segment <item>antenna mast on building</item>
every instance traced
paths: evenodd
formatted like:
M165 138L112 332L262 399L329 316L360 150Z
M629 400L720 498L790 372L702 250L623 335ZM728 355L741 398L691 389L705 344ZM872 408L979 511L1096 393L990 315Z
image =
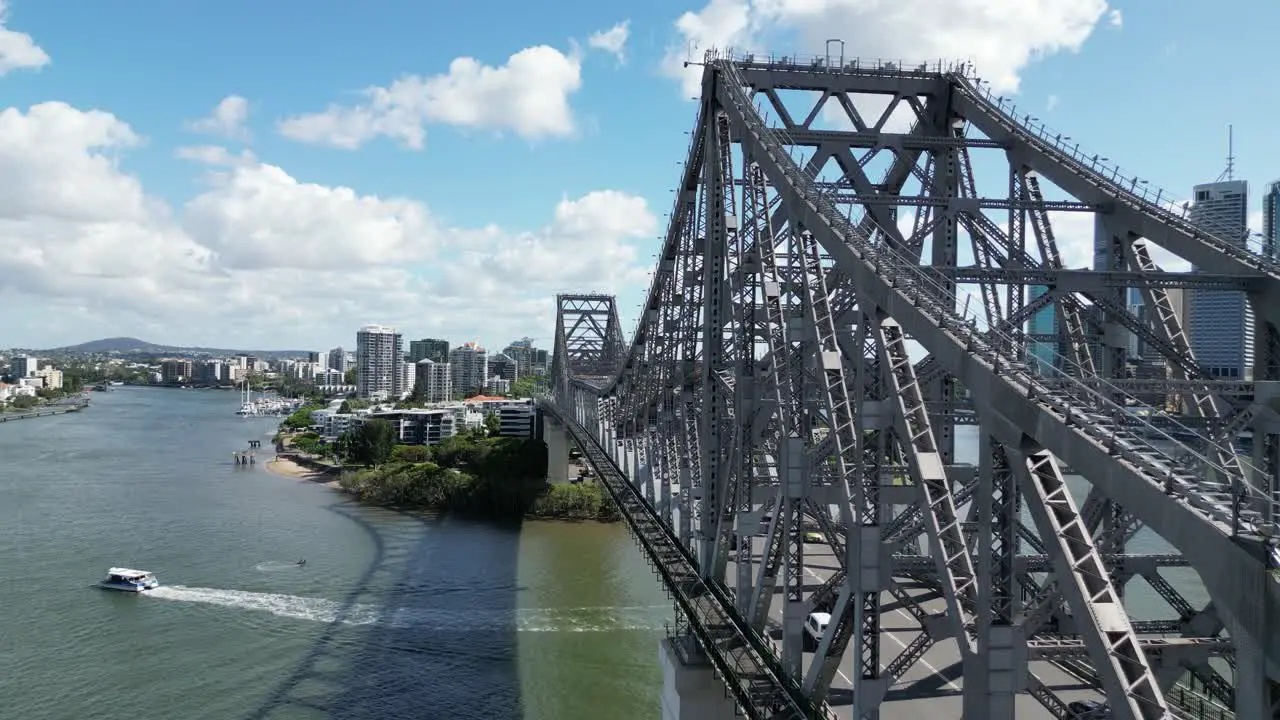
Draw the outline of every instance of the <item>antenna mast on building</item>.
M1219 177L1218 181L1226 180L1231 182L1234 178L1234 164L1235 158L1234 154L1233 131L1233 125L1228 124L1228 152L1226 168L1222 176Z

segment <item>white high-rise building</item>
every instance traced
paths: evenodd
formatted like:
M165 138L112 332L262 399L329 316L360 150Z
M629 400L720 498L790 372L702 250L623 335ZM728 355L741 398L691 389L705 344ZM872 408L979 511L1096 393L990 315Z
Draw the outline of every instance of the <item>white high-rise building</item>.
M400 390L401 394L414 392L416 382L416 371L415 364L408 361L407 356L402 358L401 369L401 383Z
M1235 291L1206 290L1188 290L1187 328L1192 349L1196 360L1212 376L1226 380L1245 380L1251 378L1254 338L1253 313L1243 292ZM1229 180L1195 186L1190 220L1226 241L1244 247L1247 238L1248 190L1247 181Z
M446 402L452 400L453 396L452 371L450 363L438 363L428 359L424 359L415 364L416 374L415 396L426 402Z
M357 394L359 398L390 400L398 399L402 391L403 375L402 335L391 327L372 325L360 329L357 333Z
M462 393L467 398L483 392L488 377L487 366L487 350L474 342L470 342L450 350L450 364L452 368L453 393Z

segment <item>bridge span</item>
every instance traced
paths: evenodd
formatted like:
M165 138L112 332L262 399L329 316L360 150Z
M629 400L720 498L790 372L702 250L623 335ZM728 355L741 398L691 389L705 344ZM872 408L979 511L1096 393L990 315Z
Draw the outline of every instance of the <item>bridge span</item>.
M662 249L632 337L625 339L613 296L559 295L551 393L541 404L563 424L612 495L675 602L671 636L661 649L667 680L663 713L670 718L752 717L957 718L1280 718L1280 582L1275 565L1280 469L1280 264L1194 220L1170 195L1116 169L991 94L968 66L818 58L772 58L708 52L696 121ZM1251 381L1216 379L1196 360L1178 312L1179 295L1208 290L1246 292L1254 313L1255 359ZM1056 230L1070 214L1089 216L1099 270L1067 269ZM956 459L959 425L977 427L977 463ZM1195 263L1195 273L1167 271L1156 264L1153 245ZM1194 605L1178 574L1191 575L1209 602ZM1160 599L1162 613L1136 612L1138 594ZM1136 552L1137 539L1159 536L1162 552ZM1126 298L1134 288L1147 310L1137 315Z

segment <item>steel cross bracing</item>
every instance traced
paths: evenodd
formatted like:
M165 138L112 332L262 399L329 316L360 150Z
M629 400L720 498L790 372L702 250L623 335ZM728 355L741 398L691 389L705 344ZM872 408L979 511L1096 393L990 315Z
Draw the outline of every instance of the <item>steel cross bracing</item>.
M962 664L961 699L949 716L1013 718L1019 694L1029 694L1054 716L1068 717L1063 673L1091 682L1116 718L1194 717L1205 697L1248 718L1280 717L1275 679L1280 678L1280 590L1267 562L1266 536L1275 532L1280 441L1274 400L1280 373L1280 267L1207 232L1017 118L960 68L781 62L708 55L698 117L653 280L629 348L622 344L611 302L594 326L571 295L560 298L552 407L615 466L647 533L655 522L679 545L729 632L704 628L709 609L685 625L713 657L751 648L768 672L733 691L748 713L768 715L763 698L800 697L819 706L847 678L856 717L875 717L898 698L888 690L941 663ZM1240 289L1254 302L1259 350L1252 383L1215 381L1198 367L1171 292L1187 288ZM1103 270L1066 269L1054 224L1058 212L1092 213ZM1192 567L1213 601L1199 609L1162 572L1169 567ZM1199 274L1166 272L1151 260L1152 243L1197 263ZM1170 607L1165 619L1133 620L1125 607L1143 594ZM809 645L802 626L813 609L832 613L826 633ZM1177 550L1158 556L1129 547L1156 533ZM919 627L913 634L880 622L892 607ZM1253 457L1238 457L1233 442L1239 432L1253 431ZM1132 314L1122 293L1137 287L1149 312ZM1131 412L1135 402L1169 411L1155 419ZM1046 312L1055 316L1052 333L1027 327ZM1145 347L1141 359L1128 357L1131 334Z

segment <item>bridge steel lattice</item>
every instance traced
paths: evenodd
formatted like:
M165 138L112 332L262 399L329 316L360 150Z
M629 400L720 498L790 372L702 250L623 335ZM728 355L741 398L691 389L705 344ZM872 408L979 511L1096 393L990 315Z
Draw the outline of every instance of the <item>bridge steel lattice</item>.
M550 410L563 417L620 502L679 602L683 618L750 717L794 717L830 713L836 675L849 679L855 718L877 718L894 685L933 648L951 645L963 670L962 707L966 718L1013 718L1032 696L1055 717L1076 716L1044 675L1064 670L1093 686L1112 718L1194 717L1186 688L1243 718L1280 718L1280 583L1272 570L1280 449L1275 398L1280 372L1280 265L1191 221L1194 216L1013 111L966 67L707 55L697 119L662 251L630 345L622 339L615 304L608 296L560 296ZM1247 292L1257 330L1253 381L1215 379L1194 357L1176 307L1178 293L1225 289ZM1101 270L1065 269L1054 230L1068 213L1090 217ZM1168 619L1138 619L1125 609L1138 577L1169 607ZM882 621L892 602L918 625L912 641L890 648ZM1193 569L1210 600L1199 607L1163 575L1171 566ZM978 425L977 463L957 461L956 427ZM1166 272L1152 261L1152 243L1196 264L1195 273ZM1161 556L1128 552L1138 532L1155 533L1172 547ZM821 550L839 566L818 585L805 583L809 559ZM816 609L832 616L815 647L806 648L803 622ZM1028 320L1052 312L1054 331L1028 332ZM1136 315L1125 298L1128 287L1139 290L1147 311ZM1240 454L1234 441L1252 431L1252 454ZM1140 364L1130 356L1135 336L1145 349ZM1072 492L1063 470L1087 480ZM1170 409L1147 419L1135 406ZM812 98L798 113L792 97ZM842 110L844 123L823 122Z

